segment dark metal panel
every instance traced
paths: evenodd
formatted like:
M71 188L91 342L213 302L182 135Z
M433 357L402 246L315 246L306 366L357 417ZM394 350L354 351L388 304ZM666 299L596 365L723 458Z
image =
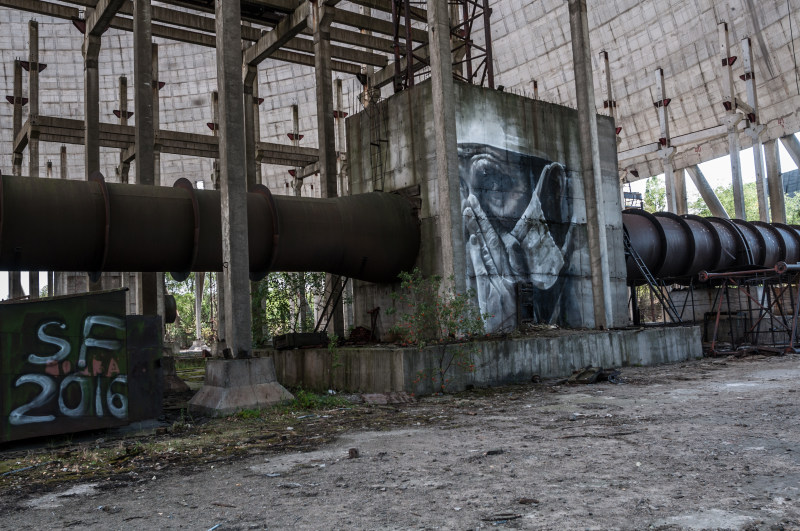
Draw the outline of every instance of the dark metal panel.
M760 233L764 240L765 248L765 253L763 265L770 268L780 261L785 261L786 249L783 238L778 229L765 222L754 221L750 222Z
M742 233L749 249L752 254L752 259L744 262L740 262L736 265L766 265L765 261L767 249L765 241L761 233L752 223L739 219L733 219L732 221L739 229Z
M9 302L0 304L0 425L0 441L123 425L128 423L128 376L129 360L126 347L125 290L117 290L86 295L48 298L29 302Z
M129 361L128 380L128 402L129 418L131 422L159 417L162 413L162 400L164 389L164 380L162 367L161 320L160 316L146 316L135 315L126 317L127 348Z

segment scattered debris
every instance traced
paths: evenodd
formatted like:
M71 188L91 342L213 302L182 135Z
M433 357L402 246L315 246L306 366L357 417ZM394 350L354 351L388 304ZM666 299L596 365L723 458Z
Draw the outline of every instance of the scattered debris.
M348 451L348 458L353 459L360 457L359 449L355 448L350 448Z
M607 381L611 383L621 383L619 379L620 371L613 369L606 369L599 367L588 366L575 372L567 379L567 383L572 384L593 384L598 382Z
M482 521L497 523L503 523L512 520L519 519L522 515L514 513L498 513L496 514L482 519Z
M380 393L362 394L361 396L365 403L375 405L400 404L411 403L415 402L415 398L404 392L389 392L387 393Z

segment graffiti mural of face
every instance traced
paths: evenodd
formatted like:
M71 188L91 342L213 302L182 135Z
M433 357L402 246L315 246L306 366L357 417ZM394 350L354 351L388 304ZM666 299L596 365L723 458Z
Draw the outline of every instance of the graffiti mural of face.
M490 153L474 156L470 167L468 183L469 193L477 198L482 208L497 230L507 232L511 231L523 214L531 199L532 190L530 178L521 178L517 171L498 157Z
M528 283L543 293L554 288L565 265L564 243L570 237L559 230L555 238L549 223L561 224L569 218L565 203L566 175L562 165L540 158L481 144L460 144L459 149L463 224L465 230L468 285L475 290L482 315L487 315L486 326L488 331L508 330L516 326L517 313L516 288L517 283ZM551 321L557 310L542 305L537 313L536 319ZM554 300L551 295L540 300Z

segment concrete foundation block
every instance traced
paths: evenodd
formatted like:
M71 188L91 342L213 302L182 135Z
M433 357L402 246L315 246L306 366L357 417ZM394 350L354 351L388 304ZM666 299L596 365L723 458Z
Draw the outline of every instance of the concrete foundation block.
M164 394L180 393L185 392L190 390L187 384L177 376L175 358L171 356L164 355L161 359L161 366L163 371L164 389Z
M207 361L205 383L189 403L189 412L210 416L226 416L245 409L259 409L290 400L294 397L276 379L273 360L269 358L251 358L228 360L217 359Z

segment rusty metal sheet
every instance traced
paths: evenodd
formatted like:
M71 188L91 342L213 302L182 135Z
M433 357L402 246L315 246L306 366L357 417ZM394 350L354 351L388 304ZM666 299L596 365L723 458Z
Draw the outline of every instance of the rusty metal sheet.
M131 421L129 383L131 365L128 348L129 341L138 347L147 342L147 338L129 334L129 324L125 314L125 289L81 295L49 298L27 302L9 302L0 304L0 441L5 441L124 425ZM160 350L159 335L152 339Z

